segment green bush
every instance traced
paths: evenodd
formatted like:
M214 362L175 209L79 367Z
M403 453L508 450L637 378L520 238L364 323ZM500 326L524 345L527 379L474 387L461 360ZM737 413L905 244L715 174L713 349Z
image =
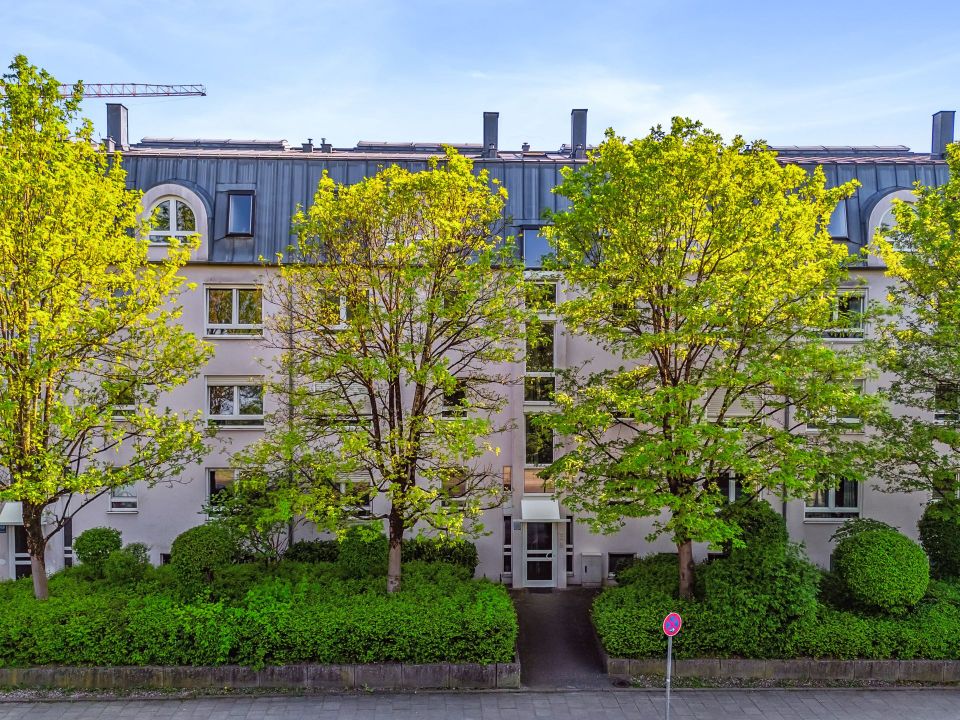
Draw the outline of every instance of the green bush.
M919 602L926 592L929 581L929 562L921 547L905 536L894 530L881 528L862 531L845 537L839 542L834 554L834 567L851 600L863 607L880 610L888 613L899 614Z
M184 602L173 593L153 588L153 577L134 588L86 581L76 572L59 573L50 580L51 598L46 602L35 601L29 583L8 583L0 586L4 611L0 616L0 666L65 665L205 665L238 664L257 666L303 662L351 663L356 662L511 662L517 638L517 619L507 590L483 580L464 580L468 569L444 563L409 563L402 591L388 596L384 580L343 580L332 564L288 563L264 569L262 565L233 566L216 574L219 581L231 575L236 587L247 585L237 599L212 602Z
M960 578L960 504L940 501L928 505L918 523L918 527L921 543L930 561L931 576L938 578Z
M749 499L731 503L722 509L720 515L727 522L736 525L742 530L738 538L745 547L776 545L785 546L789 538L784 517L765 500ZM736 544L729 542L724 545L724 552L729 555Z
M283 558L288 561L314 563L321 562L336 562L339 556L340 545L336 540L314 540L310 541L298 541L292 544L284 554Z
M104 562L103 567L104 576L108 581L118 584L139 582L144 578L150 566L149 553L149 547L141 543L132 543L121 549L111 552Z
M472 577L479 562L477 549L475 544L464 539L452 539L441 536L433 537L418 536L409 540L404 540L402 547L402 559L404 563L415 561L434 562L443 562L461 566L469 569Z
M679 588L679 562L677 554L667 553L657 553L637 559L625 568L618 570L616 578L618 585L638 585L649 590L669 596L676 596Z
M369 524L350 527L340 539L339 555L336 563L343 577L355 579L385 577L387 572L389 544L379 524Z
M181 597L189 600L208 592L214 579L214 573L230 564L238 557L240 551L238 537L230 529L219 523L208 523L189 529L175 538L171 547L171 563Z
M95 527L82 532L73 541L73 550L79 561L97 576L102 575L104 565L108 557L112 552L120 550L122 546L121 532L113 528L105 527Z

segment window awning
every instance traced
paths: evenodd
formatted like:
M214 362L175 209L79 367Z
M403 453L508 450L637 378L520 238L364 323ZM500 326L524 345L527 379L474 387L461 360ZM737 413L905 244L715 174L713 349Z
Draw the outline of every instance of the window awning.
M22 502L4 502L0 508L0 525L23 525L22 516Z
M521 522L561 522L559 505L559 501L548 498L523 498L521 501Z

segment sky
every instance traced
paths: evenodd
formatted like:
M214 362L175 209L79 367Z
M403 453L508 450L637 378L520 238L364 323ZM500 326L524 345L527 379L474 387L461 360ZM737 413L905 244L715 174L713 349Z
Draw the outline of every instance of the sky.
M482 112L500 111L500 149L517 149L524 142L545 151L570 141L570 109L588 108L588 143L599 143L607 127L626 137L640 137L677 114L694 118L727 137L738 134L775 145L907 145L919 152L929 152L933 112L960 108L960 2L947 0L908 3L876 1L749 2L705 0L454 1L424 0L201 1L125 2L118 0L0 0L0 59L5 67L20 52L62 81L205 84L207 97L127 98L131 137L190 137L303 141L324 137L336 147L353 147L358 140L482 142ZM105 134L105 99L85 99L82 109Z

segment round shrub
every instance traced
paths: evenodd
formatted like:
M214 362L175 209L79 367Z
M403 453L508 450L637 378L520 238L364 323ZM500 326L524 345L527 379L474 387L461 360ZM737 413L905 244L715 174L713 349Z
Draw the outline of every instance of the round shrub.
M739 538L748 549L754 547L765 547L772 544L783 546L787 543L789 538L784 517L766 501L755 499L739 500L724 507L721 511L721 518L726 522L739 526L741 530ZM732 541L723 547L727 555L734 549Z
M960 578L960 505L953 503L949 504L941 501L928 504L918 524L920 540L929 559L931 574L937 578Z
M113 528L105 527L95 527L80 533L73 541L73 550L79 561L98 574L102 573L105 561L112 552L121 550L122 545L121 532Z
M119 584L138 582L143 579L150 565L149 554L149 547L142 543L133 543L121 549L111 552L104 562L103 569L106 579L111 582Z
M357 525L348 529L340 539L340 546L337 564L340 574L346 578L361 578L382 577L387 574L389 543L380 526L375 524Z
M171 563L182 597L192 599L206 590L213 581L214 572L230 564L239 556L240 550L238 538L230 529L219 523L207 523L187 530L174 540L171 547Z
M834 554L835 570L850 599L862 606L896 614L901 613L918 602L925 595L929 582L929 564L926 556L919 545L900 533L890 529L873 529L850 535L840 541Z
M339 556L340 545L336 540L314 540L310 541L299 541L292 544L284 554L283 558L288 561L312 563L327 562L336 562Z

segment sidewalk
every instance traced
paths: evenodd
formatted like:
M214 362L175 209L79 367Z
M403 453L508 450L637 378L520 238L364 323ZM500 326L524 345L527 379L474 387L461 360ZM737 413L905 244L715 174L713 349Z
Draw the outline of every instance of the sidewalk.
M644 720L664 717L663 691L613 690L564 692L502 691L447 693L332 695L305 697L227 697L186 700L136 700L17 703L0 702L0 720L151 720L230 720L266 718L270 720L453 720L530 720L541 717L556 720ZM832 690L678 690L674 696L671 716L677 720L828 720L960 720L960 691L938 689Z

